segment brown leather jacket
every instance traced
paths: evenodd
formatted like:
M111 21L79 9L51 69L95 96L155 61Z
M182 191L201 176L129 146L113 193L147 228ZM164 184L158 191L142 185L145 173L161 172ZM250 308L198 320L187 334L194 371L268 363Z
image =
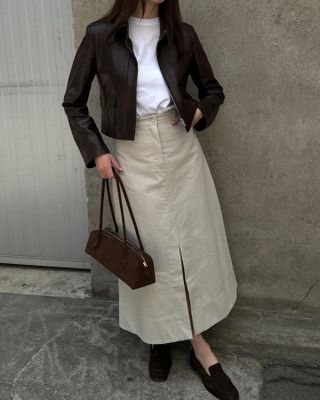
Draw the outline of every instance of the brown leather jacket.
M136 106L137 62L132 47L132 43L128 34L128 22L123 23L110 38L105 39L111 24L102 21L89 24L73 60L62 105L66 113L72 134L87 168L95 167L95 157L101 154L110 152L99 131L95 122L88 112L87 102L93 78L97 76L100 91L101 125L101 133L107 136L118 139L135 140ZM157 56L159 65L178 112L188 133L197 107L202 111L203 116L193 128L197 131L201 131L213 123L219 107L224 101L223 88L215 78L210 63L193 26L183 21L183 33L188 45L188 50L182 57L178 57L175 50L170 47L165 39L167 32L160 24L160 36L157 45ZM192 97L186 90L187 79L189 74L197 87L199 100Z

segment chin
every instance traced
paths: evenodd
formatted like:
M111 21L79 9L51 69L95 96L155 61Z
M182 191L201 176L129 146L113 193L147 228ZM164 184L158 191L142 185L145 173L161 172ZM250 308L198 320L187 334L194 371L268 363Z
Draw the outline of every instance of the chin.
M165 0L152 0L150 1L154 4L159 4L165 2Z

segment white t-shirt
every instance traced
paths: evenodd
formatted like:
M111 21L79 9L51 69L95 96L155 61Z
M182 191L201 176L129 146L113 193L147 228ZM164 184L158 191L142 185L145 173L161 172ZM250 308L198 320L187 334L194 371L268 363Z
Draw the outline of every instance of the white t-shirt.
M160 30L160 17L148 19L144 18L142 19L131 16L128 18L129 30L129 36L132 42L134 54L138 62L137 91L137 115L140 116L166 111L174 106L171 96L158 64L156 53L156 45L159 38Z

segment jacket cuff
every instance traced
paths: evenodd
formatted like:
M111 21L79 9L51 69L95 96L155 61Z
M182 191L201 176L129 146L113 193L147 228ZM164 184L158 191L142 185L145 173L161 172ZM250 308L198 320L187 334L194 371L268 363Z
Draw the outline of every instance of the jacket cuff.
M201 131L205 129L206 129L206 127L211 125L214 120L215 119L219 109L220 104L217 101L217 103L213 105L212 102L208 101L208 98L205 98L200 101L199 102L197 107L202 111L203 117L194 125L194 129L197 131Z
M86 168L92 168L96 167L95 158L100 155L108 153L110 153L110 152L109 148L105 145L100 145L100 146L94 149L93 151L89 152L81 152L82 157L84 161Z

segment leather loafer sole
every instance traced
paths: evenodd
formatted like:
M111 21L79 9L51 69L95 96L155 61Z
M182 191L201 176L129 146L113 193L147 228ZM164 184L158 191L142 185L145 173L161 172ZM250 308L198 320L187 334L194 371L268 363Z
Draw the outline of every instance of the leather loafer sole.
M208 374L200 362L195 355L193 347L191 348L189 356L189 363L193 370L197 372L200 376L204 385L208 391L220 400L239 400L239 395L238 391L231 381L229 377L225 373L222 368L220 362L211 366L208 368L211 375Z

